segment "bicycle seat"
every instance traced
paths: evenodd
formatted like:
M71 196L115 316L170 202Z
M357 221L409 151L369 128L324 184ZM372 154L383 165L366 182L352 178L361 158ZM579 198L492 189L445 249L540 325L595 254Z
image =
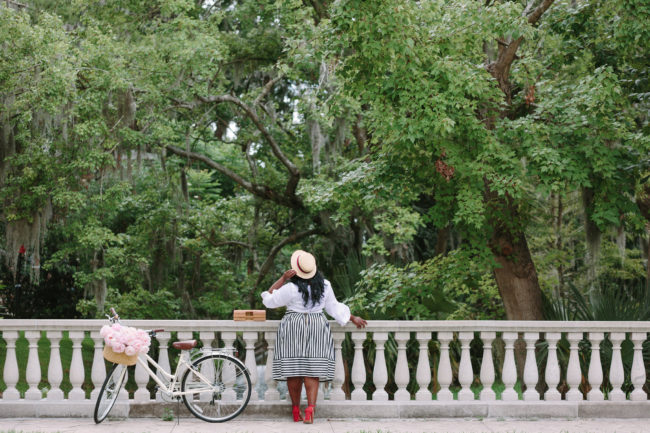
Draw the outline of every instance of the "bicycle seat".
M183 341L179 341L172 343L172 347L176 349L183 350L188 350L193 348L197 346L197 340L187 340Z

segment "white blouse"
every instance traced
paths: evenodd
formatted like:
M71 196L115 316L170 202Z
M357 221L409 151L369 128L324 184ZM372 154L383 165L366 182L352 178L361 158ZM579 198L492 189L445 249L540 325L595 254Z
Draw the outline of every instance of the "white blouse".
M350 319L350 310L348 306L337 301L329 280L324 280L324 295L322 299L313 306L310 298L307 306L304 306L302 295L299 291L298 286L291 282L285 284L271 293L267 291L261 293L264 305L268 308L276 308L286 306L288 310L305 313L320 313L323 309L343 327Z

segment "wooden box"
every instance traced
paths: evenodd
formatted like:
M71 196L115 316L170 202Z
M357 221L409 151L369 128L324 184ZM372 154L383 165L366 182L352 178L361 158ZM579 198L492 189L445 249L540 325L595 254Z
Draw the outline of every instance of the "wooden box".
M233 321L266 321L266 310L233 310Z

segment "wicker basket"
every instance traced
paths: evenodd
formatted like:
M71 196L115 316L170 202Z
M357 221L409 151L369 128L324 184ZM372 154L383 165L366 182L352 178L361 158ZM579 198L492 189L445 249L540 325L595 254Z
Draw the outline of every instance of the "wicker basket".
M105 346L103 352L103 357L110 362L117 364L121 364L129 366L136 364L138 357L138 353L130 356L123 353L117 353L112 350L109 346Z

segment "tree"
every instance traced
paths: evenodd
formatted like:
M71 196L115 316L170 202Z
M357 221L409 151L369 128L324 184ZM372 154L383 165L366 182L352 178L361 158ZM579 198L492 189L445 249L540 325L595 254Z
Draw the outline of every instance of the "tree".
M622 95L620 81L610 68L597 66L586 53L565 67L566 59L557 60L559 36L540 19L548 14L553 1L509 2L368 2L351 1L338 3L332 14L330 30L323 32L323 43L341 78L343 92L363 107L364 122L375 146L372 158L388 166L389 175L382 178L398 190L411 187L425 194L437 194L438 207L453 207L451 220L474 248L490 247L495 277L509 319L542 319L541 291L525 232L530 219L531 187L548 194L562 185L572 189L592 188L596 197L589 198L589 224L620 224L619 214L638 212L632 202L635 171L623 172L648 146L635 134L627 112L629 104ZM563 3L554 17L561 17L573 6Z
M286 265L290 248L313 248L326 275L335 275L351 299L395 289L406 280L430 282L444 274L445 288L429 284L416 303L412 285L393 307L424 317L437 317L442 304L457 303L452 317L472 315L497 284L508 318L541 319L541 289L555 288L547 274L552 267L567 278L556 284L577 282L586 268L598 273L596 256L608 246L609 231L616 230L618 240L639 235L643 222L633 195L643 188L644 155L648 154L646 90L647 61L642 55L644 6L639 2L528 1L326 2L269 1L111 0L104 2L55 2L34 0L18 10L1 7L6 40L17 39L0 63L0 94L12 101L3 122L5 150L15 141L23 146L0 162L4 222L6 250L12 252L28 238L28 257L35 261L38 248L29 224L52 230L43 268L58 269L76 282L97 306L120 299L154 299L174 293L187 316L228 317L234 307L259 305L258 294ZM576 226L580 209L574 198L585 197L581 239L573 234L562 241L562 231ZM554 227L556 259L545 256L547 227ZM22 85L39 68L50 73L32 88ZM40 110L43 101L56 122L44 122ZM497 303L490 310L496 318L502 314ZM554 212L538 211L553 202ZM82 311L94 314L86 302Z

